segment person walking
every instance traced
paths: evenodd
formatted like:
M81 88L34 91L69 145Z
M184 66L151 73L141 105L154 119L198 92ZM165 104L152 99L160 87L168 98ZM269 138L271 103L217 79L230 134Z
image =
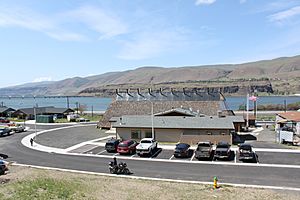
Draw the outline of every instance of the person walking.
M34 142L33 138L31 138L30 141L31 146L33 146L33 142Z

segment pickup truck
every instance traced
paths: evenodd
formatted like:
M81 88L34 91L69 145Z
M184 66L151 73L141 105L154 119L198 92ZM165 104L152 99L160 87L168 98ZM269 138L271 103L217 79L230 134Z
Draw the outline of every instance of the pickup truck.
M136 151L139 156L146 155L153 155L153 154L157 148L157 141L152 138L143 138L140 142L140 144L136 146Z
M218 143L216 147L214 156L213 160L220 159L230 159L231 155L230 144L226 142L222 141Z
M212 143L208 141L209 142L200 142L197 144L197 148L195 152L195 158L197 158L199 160L205 158L203 159L208 159L213 157L213 145Z

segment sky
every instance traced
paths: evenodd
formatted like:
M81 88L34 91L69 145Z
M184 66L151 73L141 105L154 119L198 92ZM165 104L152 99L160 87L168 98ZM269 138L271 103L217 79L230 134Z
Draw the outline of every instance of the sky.
M0 88L29 82L54 81L77 76L84 77L114 71L123 71L145 66L176 67L231 63L240 63L286 56L300 55L300 0L150 0L42 0L0 0Z

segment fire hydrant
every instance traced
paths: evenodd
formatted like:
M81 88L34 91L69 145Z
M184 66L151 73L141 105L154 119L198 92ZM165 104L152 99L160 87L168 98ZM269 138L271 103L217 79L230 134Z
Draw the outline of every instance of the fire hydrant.
M218 179L215 175L213 185L214 189L218 189Z

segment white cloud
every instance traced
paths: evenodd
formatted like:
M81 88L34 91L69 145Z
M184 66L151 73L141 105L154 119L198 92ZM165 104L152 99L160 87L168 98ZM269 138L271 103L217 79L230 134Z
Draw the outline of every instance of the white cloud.
M300 6L296 6L291 8L290 9L279 12L276 13L271 15L268 17L271 22L275 22L282 23L282 22L287 20L297 15L300 15Z
M198 5L196 6L201 5L207 5L212 4L217 1L215 0L196 0L195 5Z
M121 21L118 17L113 14L96 7L88 6L84 6L74 10L68 11L61 13L55 13L51 15L45 15L38 13L26 8L4 7L0 5L0 27L19 27L35 31L41 32L50 37L57 40L66 41L77 41L88 40L87 36L80 34L81 29L73 31L74 25L83 28L87 28L99 34L100 34L99 39L106 39L123 34L128 32L127 25Z
M240 4L246 3L248 1L246 0L240 0L240 2L239 0Z
M52 77L38 77L40 78L36 78L32 81L35 82L39 82L48 81L52 81Z
M65 41L77 41L85 39L83 35L73 32L61 27L57 21L55 21L53 17L47 17L34 12L28 9L24 8L6 8L0 7L0 27L19 27L35 31L41 32L55 39Z
M122 22L120 18L116 16L112 13L110 13L99 8L94 7L90 6L85 6L76 10L68 12L67 15L85 24L91 29L101 34L102 35L98 38L101 39L106 39L119 35L129 32L128 31L127 25L123 22Z
M118 57L122 59L129 60L139 60L146 59L158 56L166 52L175 51L182 48L187 42L184 31L180 30L162 30L160 31L152 31L140 33L136 38L131 41L126 41L122 42L123 46L120 53Z

